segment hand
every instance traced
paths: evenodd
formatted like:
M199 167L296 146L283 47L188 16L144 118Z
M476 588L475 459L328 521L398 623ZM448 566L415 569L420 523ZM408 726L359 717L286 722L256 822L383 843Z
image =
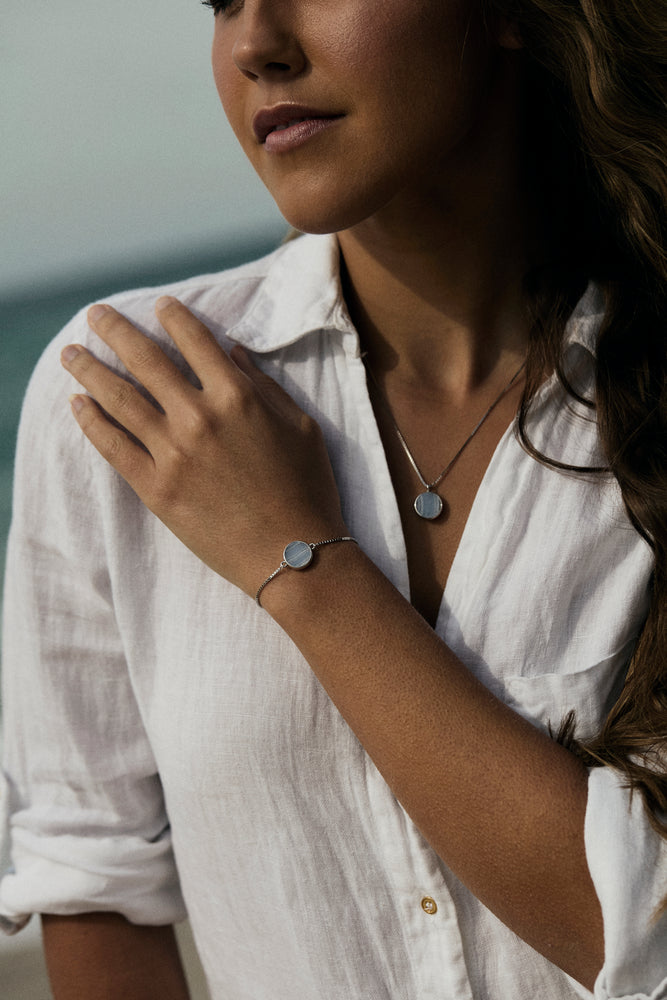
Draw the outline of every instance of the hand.
M87 315L92 329L115 353L161 408L156 407L125 379L111 371L82 346L72 345L63 351L62 364L92 396L73 395L71 403L80 427L102 456L120 473L147 507L199 557L223 577L253 596L261 582L279 564L285 544L296 538L312 541L347 533L341 515L339 498L320 428L277 383L257 369L240 346L226 355L207 328L178 300L166 296L156 303L156 314L202 386L196 388L160 348L110 306L94 306Z

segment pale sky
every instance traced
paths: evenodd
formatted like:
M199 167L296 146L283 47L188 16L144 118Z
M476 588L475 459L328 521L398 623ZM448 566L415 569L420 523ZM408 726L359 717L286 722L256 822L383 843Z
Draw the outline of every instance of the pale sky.
M0 297L59 281L79 280L138 260L173 254L184 247L211 248L230 240L245 243L265 233L279 235L286 227L269 196L240 151L219 104L210 69L209 50L213 27L213 14L194 0L119 0L102 4L89 0L43 0L37 3L5 3L0 37Z

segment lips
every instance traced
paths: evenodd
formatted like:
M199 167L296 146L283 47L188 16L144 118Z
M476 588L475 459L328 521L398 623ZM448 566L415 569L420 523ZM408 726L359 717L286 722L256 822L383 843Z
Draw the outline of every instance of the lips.
M260 144L264 144L270 133L284 131L307 122L327 121L343 117L339 114L290 103L286 103L268 108L262 109L255 114L252 125L255 136Z

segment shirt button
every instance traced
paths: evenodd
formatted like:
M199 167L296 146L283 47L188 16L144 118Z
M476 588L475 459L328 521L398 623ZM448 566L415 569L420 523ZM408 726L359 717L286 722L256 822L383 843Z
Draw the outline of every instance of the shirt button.
M437 905L434 899L429 896L424 896L421 901L421 906L425 913L432 915L436 914L438 909Z

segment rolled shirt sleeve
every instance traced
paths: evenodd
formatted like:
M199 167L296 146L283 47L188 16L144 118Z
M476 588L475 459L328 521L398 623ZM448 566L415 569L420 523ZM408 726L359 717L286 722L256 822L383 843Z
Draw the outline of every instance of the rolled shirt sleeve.
M601 905L604 924L604 965L595 983L594 1000L665 1000L667 996L667 909L660 912L661 905L667 896L667 842L651 826L640 793L631 794L624 786L623 778L607 767L592 769L589 780L588 804L585 825L585 841L588 864Z
M3 717L4 767L1 787L5 870L0 886L0 924L9 932L19 929L33 912L68 914L96 911L117 911L136 923L161 924L183 919L184 910L171 844L171 835L158 770L134 693L116 623L108 571L100 491L109 490L109 471L83 438L68 409L67 396L73 389L57 362L60 345L85 338L84 320L78 319L47 351L34 374L26 399L18 443L13 520L8 549L3 624ZM128 588L144 582L128 581Z

